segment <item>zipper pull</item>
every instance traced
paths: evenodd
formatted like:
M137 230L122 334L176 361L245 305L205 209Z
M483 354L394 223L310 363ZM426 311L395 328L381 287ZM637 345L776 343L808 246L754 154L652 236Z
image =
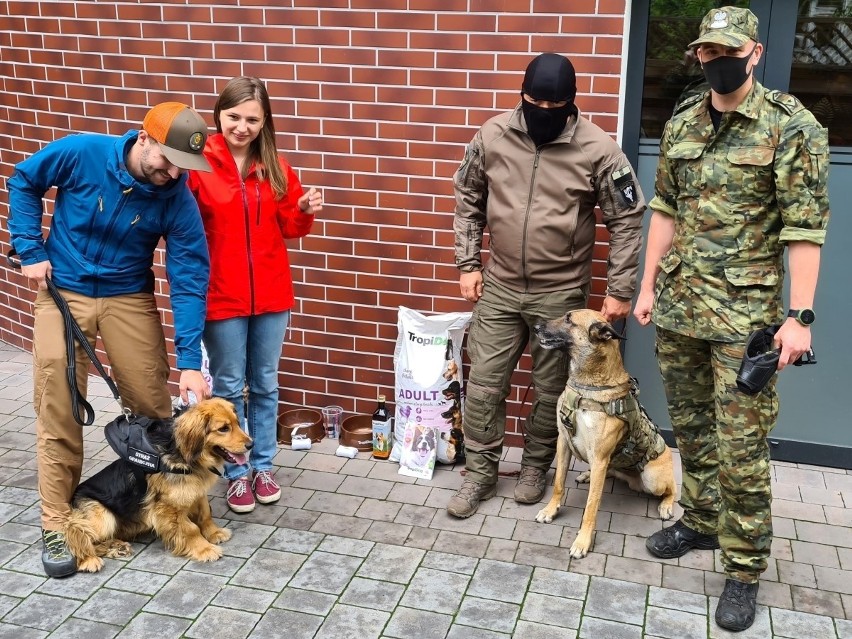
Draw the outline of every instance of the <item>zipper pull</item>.
M100 212L103 212L103 198L100 194L98 197L98 208Z
M133 188L132 186L122 191L123 195L128 195L132 192Z
M140 214L137 214L131 223L131 226L135 225L140 219Z

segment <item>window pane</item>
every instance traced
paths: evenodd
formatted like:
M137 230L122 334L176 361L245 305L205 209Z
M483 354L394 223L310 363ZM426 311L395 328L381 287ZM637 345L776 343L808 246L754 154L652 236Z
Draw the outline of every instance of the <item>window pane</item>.
M829 131L829 140L832 145L852 146L852 0L800 0L789 91L800 99Z
M659 138L666 122L672 115L675 105L684 99L707 88L703 73L692 51L687 49L687 45L698 37L699 26L702 18L710 9L725 6L749 7L749 0L651 0L642 106L641 136L647 138Z

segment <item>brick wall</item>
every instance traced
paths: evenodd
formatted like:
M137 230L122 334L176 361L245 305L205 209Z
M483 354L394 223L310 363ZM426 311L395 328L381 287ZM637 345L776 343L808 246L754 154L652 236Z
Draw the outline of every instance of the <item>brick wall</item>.
M348 412L372 412L377 391L393 396L393 353L399 304L430 313L471 310L460 298L453 258L451 177L462 156L464 146L487 118L516 105L523 70L532 56L544 50L568 54L578 71L578 105L596 124L616 136L626 0L287 0L268 4L255 0L159 2L0 1L0 218L0 249L8 250L6 181L15 164L50 141L76 130L120 134L139 125L149 105L172 98L192 104L211 124L215 97L230 77L243 74L263 77L273 98L279 148L297 170L304 185L323 188L326 205L310 236L290 245L298 301L281 362L281 399L288 405L320 406L337 402ZM19 274L0 268L0 340L30 349L33 293ZM527 354L513 378L508 431L519 432L518 417L527 415L533 392L522 402L530 378ZM599 306L604 288L606 232L600 228L592 305ZM165 280L157 281L167 332L171 323Z

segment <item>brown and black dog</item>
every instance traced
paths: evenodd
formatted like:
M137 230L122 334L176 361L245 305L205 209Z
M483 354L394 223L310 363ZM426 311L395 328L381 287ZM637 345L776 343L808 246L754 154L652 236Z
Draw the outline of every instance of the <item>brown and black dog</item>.
M659 514L662 519L671 519L676 490L671 451L636 400L631 380L623 365L619 342L624 338L596 311L585 309L570 312L565 316L549 322L541 322L534 327L543 348L564 350L570 358L569 380L557 403L557 465L552 499L535 517L539 523L550 523L556 515L563 499L566 477L572 454L589 464L590 470L577 477L578 482L590 481L586 505L578 534L570 549L570 556L577 558L585 557L591 547L597 514L606 477L610 476L625 480L631 489L660 496ZM644 450L634 450L635 439L629 429L628 417L646 420L644 432L635 438L647 444ZM611 460L623 461L629 459L630 467L610 468ZM566 424L563 417L571 421Z
M126 557L132 553L129 541L142 534L153 531L175 555L203 562L218 560L223 554L218 544L231 538L231 531L217 526L212 519L207 493L218 478L225 462L244 463L253 440L241 430L232 404L222 399L208 399L193 405L175 419L157 420L148 430L148 439L161 455L161 467L166 471L145 475L124 459L118 459L79 485L74 494L71 514L65 528L67 546L76 558L80 572L98 572L103 566L102 557Z

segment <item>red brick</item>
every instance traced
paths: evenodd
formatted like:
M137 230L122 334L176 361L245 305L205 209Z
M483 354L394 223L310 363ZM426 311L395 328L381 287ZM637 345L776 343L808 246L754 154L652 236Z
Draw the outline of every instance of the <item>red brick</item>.
M446 70L419 70L415 69L410 72L410 83L412 86L429 87L442 87L465 88L468 86L468 74L466 71Z
M294 30L294 42L301 45L336 46L350 46L349 31L344 29L337 30L318 28L302 28Z
M376 96L376 88L374 87L359 85L328 85L322 84L320 87L320 99L332 101L330 100L345 102L375 102Z
M437 31L483 32L492 32L496 30L497 19L497 15L479 14L438 14Z
M578 15L585 15L594 14L596 9L597 0L573 0L566 6L565 2L561 0L533 0L532 13L552 13L563 14L568 13Z
M342 48L326 47L321 50L321 61L324 65L335 64L371 66L376 66L377 62L377 53L375 49L357 48ZM364 78L371 78L368 75L359 80L353 79L353 81L360 82L368 81ZM367 71L374 76L378 73L374 68ZM381 70L381 76L384 84L384 70Z
M432 31L436 30L436 17L434 13L404 11L402 12L382 12L377 15L377 29L388 29L401 32L408 31L416 31L421 30Z
M460 69L469 71L480 70L494 70L495 66L495 56L490 54L480 53L438 52L437 57L436 68L441 69Z
M377 123L370 121L346 120L324 120L323 125L323 134L353 137L375 138L377 130Z
M548 15L513 15L499 13L497 21L497 31L501 33L510 32L514 32L528 35L546 33L558 33L560 25L559 17Z
M324 27L334 27L375 28L376 24L376 16L374 12L354 11L321 10L319 24Z
M435 136L435 127L430 125L387 123L379 123L379 133L380 137L386 138L408 140L433 141Z
M414 68L428 68L430 69L435 67L435 54L430 51L407 51L385 50L378 50L378 66Z
M117 4L118 14L119 21L138 22L149 22L172 21L164 19L165 8L157 4ZM187 20L186 15L181 15L180 19L174 20L178 22Z
M354 67L352 70L352 82L358 84L366 84L397 85L406 86L410 84L408 71L403 69L396 69L382 68L384 69ZM340 50L341 54L343 50Z
M590 14L586 15L575 15L563 16L561 32L575 34L589 34L597 36L606 35L622 35L625 24L623 16L615 17L596 16ZM555 2L559 4L559 0L547 0Z
M613 55L620 56L623 48L624 42L621 37L598 37L595 42L594 53L600 55Z
M390 121L409 122L407 107L394 104L364 104L354 103L352 106L352 117L359 120L377 120Z

